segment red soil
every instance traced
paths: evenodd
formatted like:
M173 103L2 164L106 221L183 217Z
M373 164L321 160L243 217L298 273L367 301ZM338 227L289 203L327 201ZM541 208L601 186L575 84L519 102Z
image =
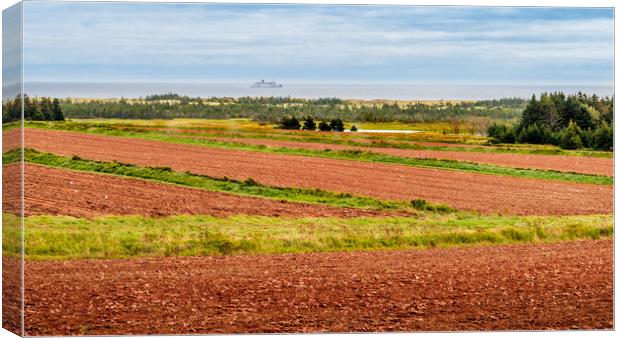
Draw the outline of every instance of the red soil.
M11 129L2 131L2 146L3 152L6 152L12 150L21 148L21 128L15 128Z
M67 215L81 217L91 217L99 215L134 215L163 216L181 214L194 214L218 216L227 216L243 214L252 215L295 217L321 217L325 216L348 217L385 215L389 213L351 208L340 208L320 205L297 203L234 195L135 179L54 169L27 163L25 173L25 215ZM12 164L10 167L19 168Z
M20 215L22 208L22 171L20 163L15 163L2 166L2 211L15 215Z
M401 157L420 158L429 158L465 161L517 168L528 168L603 175L613 176L613 159L578 156L537 155L499 153L462 152L454 151L421 150L377 147L360 147L343 145L303 142L237 138L213 138L218 140L278 147L297 148L319 150L329 149L334 150L361 150Z
M21 327L22 315L21 317L22 301L22 290L21 286L22 278L22 262L21 257L7 257L5 252L2 258L2 328L22 337Z
M476 152L466 153L458 151L423 150L377 147L361 147L323 143L304 142L299 134L311 136L313 132L273 130L272 133L285 134L295 140L289 141L283 141L263 139L233 138L220 136L231 131L206 129L200 130L159 127L139 127L141 129L165 131L178 133L199 134L207 138L232 141L253 144L261 144L272 146L313 149L323 149L327 148L337 150L358 149L405 157L428 158L447 159L492 164L517 168L530 168L613 176L613 159L596 157L555 155L544 155L509 153L488 153ZM419 141L404 141L399 139L395 142L426 146L436 146L458 148L506 149L501 147L494 146L441 142ZM343 140L365 143L370 145L374 142L381 142L380 138L375 140L376 134L359 133L373 138L353 138L351 134L341 134L335 135Z
M378 198L407 200L421 198L434 203L444 203L460 209L473 209L488 213L531 214L552 215L610 213L613 208L613 186L516 178L446 170L419 168L408 166L288 155L224 149L144 140L133 138L94 135L73 132L26 129L26 146L40 150L66 156L77 155L84 158L105 161L117 161L146 166L169 166L178 171L186 171L218 177L226 176L242 180L250 177L265 185L315 188L378 197Z
M613 242L609 240L549 244L397 251L149 259L52 261L26 261L25 335L77 335L164 334L266 332L515 330L568 329L613 329Z

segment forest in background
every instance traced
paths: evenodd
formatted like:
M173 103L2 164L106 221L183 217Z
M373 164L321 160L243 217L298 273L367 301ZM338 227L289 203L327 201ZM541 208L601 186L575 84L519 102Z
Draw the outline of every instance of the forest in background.
M152 95L136 100L126 99L112 100L85 100L65 99L60 101L67 117L75 118L161 119L186 118L224 119L233 118L248 118L261 123L278 123L284 117L304 118L308 116L320 121L339 118L349 122L394 122L417 123L443 121L473 117L484 117L492 119L510 119L518 117L528 101L516 98L482 101L471 101L456 103L447 101L430 104L422 102L417 102L404 105L396 103L377 103L359 104L335 98L303 99L284 97L202 98L183 96L171 93L160 95Z
M559 146L564 149L592 148L598 150L613 150L613 125L614 99L607 97L602 98L597 96L580 93L572 95L566 95L560 91L555 93L542 93L538 100L534 94L527 104L518 123L516 124L496 123L490 126L488 132L493 142L500 143L550 144Z

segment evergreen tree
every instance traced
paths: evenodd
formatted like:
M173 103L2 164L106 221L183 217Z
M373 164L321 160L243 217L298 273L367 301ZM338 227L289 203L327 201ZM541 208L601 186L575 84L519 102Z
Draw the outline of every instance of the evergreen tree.
M560 114L560 116L563 126L568 126L571 120L578 126L582 129L589 129L593 127L593 123L591 114L587 110L579 101L576 97L571 96L567 99L564 110Z
M558 111L554 102L551 96L545 93L541 95L540 104L540 108L543 116L543 120L541 126L546 126L552 130L557 130L561 128L560 117Z
M564 149L577 149L583 147L583 143L580 134L581 131L578 125L572 121L569 121L568 127L564 129L560 142L560 147Z
M65 120L63 111L57 98L54 98L52 104L52 119L58 121L63 121Z
M43 97L37 102L41 113L42 120L53 120L52 103L50 99L45 97Z
M540 102L536 100L536 96L532 94L532 96L522 115L520 126L522 130L530 126L535 124L542 125L545 121L545 115L542 109Z
M312 117L308 116L304 119L304 123L302 129L304 130L313 131L317 129L316 123Z

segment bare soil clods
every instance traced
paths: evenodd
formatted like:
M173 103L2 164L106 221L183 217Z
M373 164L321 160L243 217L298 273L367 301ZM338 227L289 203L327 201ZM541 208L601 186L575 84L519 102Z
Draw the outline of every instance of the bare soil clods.
M409 200L419 198L435 203L442 203L461 209L471 209L489 213L556 215L610 213L613 207L613 186L570 183L507 177L445 170L418 168L398 165L275 154L205 147L120 137L94 135L71 132L28 129L25 132L26 146L42 151L68 156L76 155L93 160L116 161L146 166L169 166L178 171L186 171L218 177L226 176L243 180L250 177L265 185L322 189L387 199Z
M491 330L588 329L613 329L613 242L609 240L549 244L397 251L150 259L118 260L27 261L25 291L26 335L213 333L258 332Z
M67 215L79 217L90 217L100 215L134 215L163 216L181 214L196 214L218 216L227 216L243 214L252 215L295 217L321 217L326 216L349 217L387 215L387 212L349 208L342 208L311 204L297 203L242 196L158 183L142 180L54 169L27 163L25 170L25 211L27 216L36 214L57 215Z

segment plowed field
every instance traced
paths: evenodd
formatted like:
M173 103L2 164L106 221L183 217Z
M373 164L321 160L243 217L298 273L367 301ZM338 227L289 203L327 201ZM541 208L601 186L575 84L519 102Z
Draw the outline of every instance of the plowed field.
M25 289L26 335L219 333L250 332L381 331L589 329L613 329L613 242L609 240L549 244L399 251L178 258L117 260L27 261Z
M509 177L377 163L307 157L213 148L120 137L93 135L71 132L28 129L26 133L26 147L67 156L76 155L93 160L116 161L148 166L169 166L178 171L188 171L218 177L226 176L242 180L250 177L261 183L269 185L322 189L390 199L406 200L420 198L436 203L444 203L460 209L473 209L488 213L529 214L552 215L608 213L613 210L613 186L581 184Z
M329 149L336 150L361 150L401 157L422 158L430 158L463 161L517 168L526 168L602 175L613 176L613 159L581 156L537 155L498 153L467 152L449 151L421 150L374 147L359 147L342 145L304 142L238 138L215 138L222 141L231 141L249 144L266 145L266 146L296 148L319 150Z
M141 127L147 130L156 130L199 135L204 138L225 141L231 141L249 144L254 144L271 146L320 150L326 149L339 150L361 150L390 155L404 157L445 159L495 165L516 168L523 168L549 170L611 176L613 175L613 158L590 157L584 156L544 155L509 153L494 153L429 150L403 149L384 147L361 147L324 143L317 143L292 140L288 141L264 139L221 137L222 131L218 130L200 130L165 128L157 128ZM455 148L474 147L482 147L477 145L450 143L428 142L412 142L407 143L414 145L451 147ZM371 144L371 140L346 138L347 140ZM289 132L290 136L295 137L295 132ZM484 146L484 148L498 148L490 146ZM274 130L275 134L280 130Z
M25 214L68 215L80 217L90 217L98 215L136 215L161 216L181 214L196 214L218 216L226 216L243 214L252 215L302 217L316 217L327 216L346 217L383 215L388 214L375 211L350 208L341 208L310 204L285 202L260 198L237 196L229 194L157 183L143 180L54 169L36 165L27 164L25 168Z

